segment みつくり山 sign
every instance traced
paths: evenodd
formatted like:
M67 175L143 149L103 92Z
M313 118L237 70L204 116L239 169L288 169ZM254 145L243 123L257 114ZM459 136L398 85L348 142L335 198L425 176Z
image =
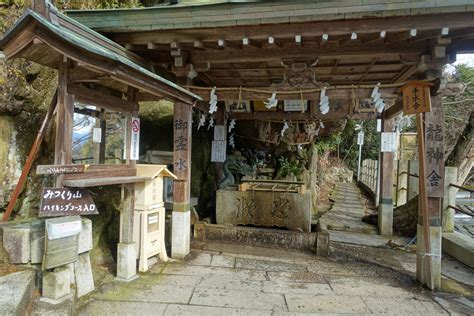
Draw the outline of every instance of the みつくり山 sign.
M38 217L54 217L76 215L95 215L99 213L88 191L77 188L49 188L45 187L43 191L41 198L39 213Z

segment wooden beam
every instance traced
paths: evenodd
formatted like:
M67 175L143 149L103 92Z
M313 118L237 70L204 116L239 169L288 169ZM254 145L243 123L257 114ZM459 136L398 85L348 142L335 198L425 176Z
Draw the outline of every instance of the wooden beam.
M416 73L417 69L417 66L415 65L406 65L400 73L397 76L396 75L392 81L392 83L396 84L398 83L402 83L409 79L412 75Z
M261 43L258 42L254 40L247 37L245 37L242 39L242 43L244 47L248 47L251 46L255 48L260 48L262 47Z
M257 89L260 91L269 91L267 92L249 91L242 88L241 95L242 100L266 100L271 96L271 92L276 89L273 87L268 87L267 89L263 88ZM352 100L352 89L348 88L346 89L330 89L326 91L326 94L330 100ZM239 99L239 89L225 88L221 89L217 88L216 94L219 101L231 101ZM290 90L286 91L277 89L278 93L277 98L280 100L291 100L300 99L301 97L299 93L294 93L294 90ZM373 88L355 88L354 92L359 100L365 99L369 99L372 92ZM381 88L382 96L383 99L395 99L398 97L397 88ZM187 87L189 90L198 95L205 101L209 101L209 89L200 89L191 87ZM304 99L313 100L319 100L320 95L320 91L306 92L302 89Z
M275 45L279 47L283 47L282 46L281 42L277 40L274 36L269 36L268 39L268 44L271 45Z
M110 77L106 75L91 71L88 70L84 68L72 68L74 69L70 69L69 80L73 82L79 83L80 82L100 82L107 79L110 79Z
M97 106L113 111L123 112L127 113L138 110L138 106L137 103L129 101L107 94L94 90L76 85L70 85L68 88L68 92L76 97L76 99L82 102L87 103L91 103Z
M253 40L266 40L269 34L278 34L279 38L294 39L295 34L300 35L305 38L320 37L325 34L332 36L345 35L355 32L362 35L378 32L384 30L388 33L393 33L407 31L413 27L419 31L440 29L440 20L439 15L428 15L402 16L365 19L362 24L360 19L354 19L297 23L293 23L243 26L219 27L217 33L215 28L202 28L171 30L135 31L129 30L125 32L112 34L112 40L122 43L146 44L152 38L158 38L160 43L169 43L173 41L188 42L190 43L197 39L205 41L217 41L223 38L233 41L241 41L242 37L251 34ZM470 11L463 13L449 13L443 14L443 25L447 25L452 29L467 27L474 27L474 20Z
M377 58L373 58L371 62L367 67L366 71L362 74L360 80L359 79L359 84L360 84L364 81L365 77L370 71L372 67L373 66L374 66L377 61Z
M392 119L393 118L398 115L402 112L403 108L402 102L395 102L395 104L391 106L383 112L383 117L388 120Z
M197 54L190 54L190 62L194 64L208 61L214 63L236 63L272 61L280 61L284 58L306 58L309 56L316 56L320 59L349 58L369 57L372 58L376 57L399 56L402 54L419 53L426 50L426 44L422 42L417 42L408 46L398 45L378 45L354 46L346 47L343 52L339 47L326 47L322 48L318 45L314 43L306 43L301 48L295 49L295 47L281 47L264 48L257 50L232 50L221 52L202 51Z

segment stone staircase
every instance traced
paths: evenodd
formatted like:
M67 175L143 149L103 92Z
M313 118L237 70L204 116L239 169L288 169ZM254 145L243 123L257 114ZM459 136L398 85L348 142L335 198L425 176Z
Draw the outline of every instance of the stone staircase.
M331 199L334 203L331 209L320 217L321 224L326 226L328 230L333 230L351 232L370 234L374 234L378 233L377 227L362 222L362 218L365 214L360 191L354 183L337 183L331 197Z

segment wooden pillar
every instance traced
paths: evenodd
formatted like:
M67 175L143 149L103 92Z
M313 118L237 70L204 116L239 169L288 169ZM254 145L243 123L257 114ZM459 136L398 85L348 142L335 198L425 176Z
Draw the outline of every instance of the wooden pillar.
M409 169L408 162L407 160L398 160L397 179L397 198L396 205L397 207L403 205L407 203L408 178L408 173Z
M134 208L135 200L135 184L123 184L123 207L120 216L120 242L117 249L117 280L128 282L137 278L136 268L137 250L136 244L133 239ZM131 151L131 118L138 115L138 111L136 111L127 116L126 137L125 147L126 155L126 160L132 168L135 168L136 162L130 159ZM130 87L126 97L130 101L136 101L136 89Z
M101 164L105 164L106 160L106 137L107 127L105 115L105 110L101 109L98 120L99 120L99 127L101 130L101 141L99 145L98 156L98 162Z
M442 224L443 232L454 232L454 220L455 210L448 206L456 206L456 194L458 193L459 189L449 185L452 184L457 184L458 172L458 167L445 167L445 173L444 194L443 203Z
M221 181L225 178L223 167L224 163L222 162L214 162L215 177L216 183L216 187L218 190L218 186ZM225 116L225 112L224 107L220 106L215 114L215 125L222 125L226 126L225 131L226 134L227 132L227 125Z
M178 178L174 180L173 201L172 230L172 243L171 256L174 258L183 259L190 251L190 233L191 228L190 215L191 158L192 142L192 106L181 102L175 102L174 107L173 141L174 145L174 173Z
M391 152L382 152L380 160L380 195L378 209L378 221L379 233L382 235L393 235L393 199L392 195L393 191L393 172L395 153ZM393 119L384 119L382 123L383 125L383 132L393 132L394 124Z
M58 96L56 118L55 152L54 163L57 165L72 164L72 140L73 128L74 106L74 97L67 93L67 89L69 78L69 61L65 56L59 65L58 78ZM61 187L62 185L63 176L61 175L56 178L56 187Z
M415 197L417 194L418 196L419 188L419 183L418 178L413 176L414 175L418 175L419 173L419 164L418 160L413 160L409 161L409 173L411 174L408 178L408 201Z
M422 189L426 191L427 199L427 207L428 221L423 221L423 217L421 212L419 212L417 229L417 279L423 284L432 289L438 289L441 284L441 213L444 190L445 173L444 164L445 159L444 152L444 111L442 105L442 95L439 94L431 96L431 112L424 113L424 129L425 151L424 164L420 164L420 177L424 176L425 180L419 183L425 183L425 187L420 187L420 193ZM426 250L423 230L428 230L429 239L427 243L429 244L428 250ZM424 222L429 224L429 228L424 227Z

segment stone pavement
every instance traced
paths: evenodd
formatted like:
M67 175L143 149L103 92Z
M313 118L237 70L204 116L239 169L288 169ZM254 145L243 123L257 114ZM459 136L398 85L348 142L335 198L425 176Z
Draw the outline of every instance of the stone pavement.
M357 262L340 261L318 258L307 254L295 255L287 251L287 256L275 249L273 257L265 255L271 254L272 250L253 248L245 254L232 253L232 245L220 247L231 251L194 250L184 261L172 261L165 264L158 263L138 279L129 283L114 282L112 275L108 276L98 290L79 303L78 315L292 315L303 313L413 314L420 315L449 314L445 306L453 303L452 299L446 299L444 304L440 306L439 300L414 282L411 277L380 266Z
M331 196L331 199L334 203L329 211L322 215L319 220L330 230L335 230L371 234L379 233L376 227L365 223L361 221L364 214L364 207L362 203L362 197L359 188L352 182L350 183L337 183Z

